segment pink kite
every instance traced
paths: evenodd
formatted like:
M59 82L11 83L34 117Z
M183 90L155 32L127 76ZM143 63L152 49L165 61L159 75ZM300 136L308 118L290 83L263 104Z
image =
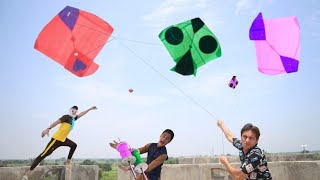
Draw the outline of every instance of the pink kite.
M94 61L94 60L107 41L114 29L106 22L97 16L88 12L75 8L67 6L52 19L42 30L38 36L34 46L34 48L38 50L60 64L66 69L77 76L80 77L88 76L96 72L99 66Z
M236 77L237 76L233 76L230 81L228 85L230 86L228 87L235 89L235 88L238 84L239 82Z
M260 14L256 17L251 26L249 35L250 39L255 41L256 53L257 57L258 69L261 73L272 75L297 72L299 64L300 44L300 29L298 21L295 16L291 17L266 20L263 20L262 13L258 13Z

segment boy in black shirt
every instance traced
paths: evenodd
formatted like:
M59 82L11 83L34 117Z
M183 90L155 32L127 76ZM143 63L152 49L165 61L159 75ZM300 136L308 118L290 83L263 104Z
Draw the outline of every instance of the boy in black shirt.
M174 134L172 130L168 129L166 129L161 135L159 140L158 143L151 143L147 144L143 147L139 148L140 154L146 153L147 152L148 153L147 157L147 161L148 167L146 171L145 172L149 180L160 180L161 170L162 164L163 166L164 161L168 159L167 151L165 146L169 143L170 143L174 136ZM110 143L110 146L116 149L118 144L117 142L113 142L115 143ZM125 167L120 168L124 170L126 171L130 169L129 165ZM144 179L142 175L138 175L137 180L142 180Z

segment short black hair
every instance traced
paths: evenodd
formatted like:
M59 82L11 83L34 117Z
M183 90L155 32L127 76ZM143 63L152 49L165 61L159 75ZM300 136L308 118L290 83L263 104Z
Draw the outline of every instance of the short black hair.
M169 133L171 136L171 141L174 137L174 133L171 129L168 129L164 130L162 134L165 133Z
M74 109L78 110L78 107L76 106L74 106L70 109Z

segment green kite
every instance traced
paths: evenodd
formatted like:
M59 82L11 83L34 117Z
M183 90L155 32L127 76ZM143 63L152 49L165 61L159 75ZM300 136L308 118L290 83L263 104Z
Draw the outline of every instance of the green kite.
M176 72L182 75L189 75L193 74L196 75L197 69L208 62L221 56L221 48L219 43L216 37L204 23L200 18L195 18L190 20L174 25L168 27L159 33L159 37L169 52L176 64L171 70Z

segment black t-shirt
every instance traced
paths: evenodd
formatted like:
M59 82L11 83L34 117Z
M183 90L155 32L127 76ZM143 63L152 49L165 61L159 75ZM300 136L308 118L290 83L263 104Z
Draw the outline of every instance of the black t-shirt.
M151 143L148 149L147 164L149 164L154 160L158 158L160 156L167 153L166 147L157 147L157 143ZM150 179L151 180L158 180L159 176L160 178L161 170L163 168L161 168L163 164L162 164L158 166L151 171L147 173L147 175Z

